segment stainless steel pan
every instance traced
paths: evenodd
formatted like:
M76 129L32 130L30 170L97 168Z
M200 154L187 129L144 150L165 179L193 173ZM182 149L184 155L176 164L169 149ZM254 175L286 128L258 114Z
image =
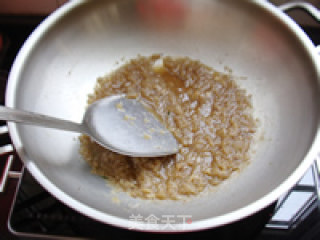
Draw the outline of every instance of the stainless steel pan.
M97 78L115 69L122 58L129 59L140 54L162 53L174 56L187 56L197 59L223 72L225 65L233 69L234 75L247 77L238 82L252 94L255 113L261 121L260 129L264 137L258 141L255 153L248 167L225 182L214 193L186 202L162 201L154 202L134 199L121 192L115 194L105 180L90 173L90 169L78 153L79 144L76 134L55 130L9 123L9 129L14 144L25 165L39 183L56 197L71 207L90 217L106 223L125 228L131 228L133 219L153 217L154 226L145 221L138 229L149 231L189 231L215 227L238 220L260 210L274 201L296 183L311 164L320 146L319 133L319 93L320 64L314 45L297 25L280 10L265 1L188 0L178 1L111 0L107 1L71 1L48 17L29 38L19 53L10 74L6 98L7 106L45 114L80 122L86 105L87 95L92 92ZM164 227L169 214L172 228ZM191 219L192 223L186 223L186 219Z

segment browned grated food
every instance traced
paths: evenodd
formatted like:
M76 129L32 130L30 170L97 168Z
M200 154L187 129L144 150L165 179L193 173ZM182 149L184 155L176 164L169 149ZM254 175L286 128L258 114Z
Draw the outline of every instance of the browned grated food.
M108 76L99 78L94 93L89 96L88 103L90 104L99 99L112 95L124 93L131 97L136 97L147 103L179 141L179 154L158 158L142 158L123 156L104 149L84 135L80 137L80 152L91 167L93 172L106 178L115 185L135 197L146 199L181 199L198 194L206 189L219 184L226 179L235 171L241 168L249 159L249 151L256 129L256 121L253 117L251 99L244 90L239 88L230 75L217 72L198 61L185 57L181 58L163 57L161 66L155 66L155 62L160 59L160 55L153 55L149 57L139 57L130 61Z

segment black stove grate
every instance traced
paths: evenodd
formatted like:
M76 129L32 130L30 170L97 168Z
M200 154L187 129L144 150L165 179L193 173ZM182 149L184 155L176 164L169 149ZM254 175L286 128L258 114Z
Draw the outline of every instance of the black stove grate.
M107 236L111 239L148 239L152 236L153 239L163 239L163 234L149 234L121 229L106 225L86 217L73 210L54 198L39 185L27 171L25 171L22 178L19 190L10 220L10 228L21 235L46 236L82 238L99 239L103 239ZM191 239L203 237L210 238L214 237L217 239L234 239L239 237L247 239L253 239L258 236L260 232L271 217L275 204L258 213L246 219L227 226L212 230L198 232L194 233L184 234L165 235L165 239Z

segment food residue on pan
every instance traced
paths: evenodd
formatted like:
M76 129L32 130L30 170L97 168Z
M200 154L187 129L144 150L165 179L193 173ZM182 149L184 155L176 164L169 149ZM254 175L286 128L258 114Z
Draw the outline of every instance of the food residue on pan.
M144 123L146 124L150 122L151 121L147 118L144 118Z
M124 114L124 120L129 121L135 121L136 119L136 117L126 114L125 116Z
M148 129L148 132L152 134L153 133L157 131L153 128L149 128L151 129Z
M111 201L116 204L120 204L121 202L118 196L112 196Z
M153 137L149 134L145 133L143 135L144 139L149 140Z
M121 112L125 112L125 110L123 106L123 103L121 102L117 103L116 106L117 110Z
M135 197L146 199L183 199L197 195L207 189L212 189L230 177L232 173L240 169L250 161L250 152L257 126L256 120L253 116L251 97L245 90L240 88L231 74L231 69L227 69L227 73L217 72L199 61L184 57L173 58L168 56L153 55L148 57L140 56L129 61L109 75L98 79L94 93L89 96L88 103L91 104L97 100L112 95L125 94L130 97L146 103L166 127L175 137L179 144L179 150L177 154L165 157L149 158L130 157L118 154L105 149L84 135L80 137L81 146L80 152L91 167L94 173L103 176L115 186ZM151 130L146 129L143 138L151 137ZM154 129L163 135L166 131ZM118 105L118 110L122 111L123 106ZM127 115L128 122L134 120ZM144 119L144 123L148 124L148 119Z

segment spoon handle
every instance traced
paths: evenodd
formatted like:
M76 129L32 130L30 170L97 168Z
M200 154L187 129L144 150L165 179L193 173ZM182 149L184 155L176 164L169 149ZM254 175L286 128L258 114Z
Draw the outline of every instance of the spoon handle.
M35 113L24 111L2 106L0 106L0 120L12 121L13 122L28 124L33 125L64 130L84 133L86 132L84 126L80 124L73 122L43 115Z

